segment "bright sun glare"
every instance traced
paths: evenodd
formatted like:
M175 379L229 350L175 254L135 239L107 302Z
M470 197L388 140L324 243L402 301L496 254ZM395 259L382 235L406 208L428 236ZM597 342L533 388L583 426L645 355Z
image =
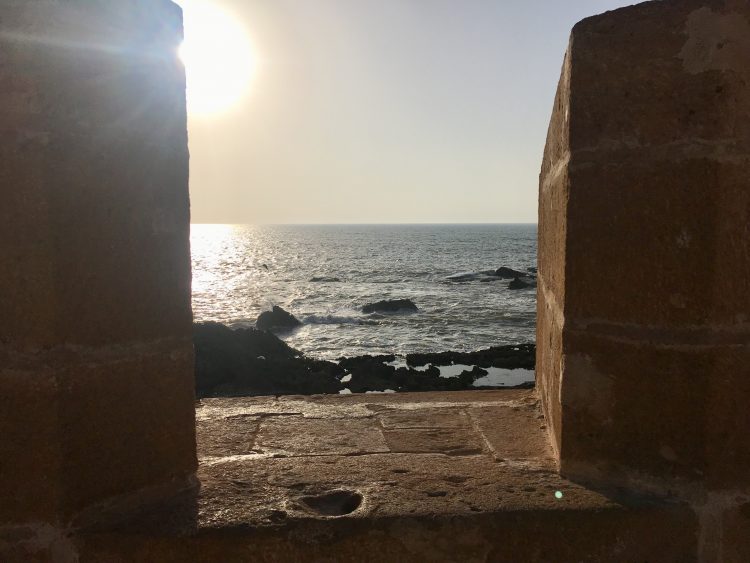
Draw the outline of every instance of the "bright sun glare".
M179 54L186 67L188 109L191 114L206 115L221 113L229 109L247 94L256 68L256 61L250 39L240 23L231 15L224 11L209 0L180 0L184 13L185 39L180 49Z

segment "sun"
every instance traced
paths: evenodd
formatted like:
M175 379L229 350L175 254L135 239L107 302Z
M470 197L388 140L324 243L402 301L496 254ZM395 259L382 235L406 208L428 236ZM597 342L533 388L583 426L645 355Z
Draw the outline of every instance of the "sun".
M257 62L249 36L238 20L209 0L178 0L184 14L185 39L179 50L179 55L185 66L187 79L187 93L188 111L194 115L213 115L226 112L248 94L255 73Z

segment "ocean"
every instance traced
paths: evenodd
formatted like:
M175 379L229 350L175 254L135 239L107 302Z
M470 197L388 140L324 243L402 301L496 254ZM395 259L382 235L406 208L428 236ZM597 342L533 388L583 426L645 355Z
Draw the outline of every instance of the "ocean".
M408 225L283 225L275 226L195 224L191 231L193 270L193 308L195 321L217 321L232 326L253 326L257 315L277 304L297 317L303 324L301 328L277 334L291 346L314 358L332 359L368 354L403 354L417 352L471 351L495 345L533 342L535 338L536 288L508 290L508 282L490 274L502 265L521 270L536 266L537 225L533 224ZM420 308L417 313L362 314L362 305L386 299L410 299Z

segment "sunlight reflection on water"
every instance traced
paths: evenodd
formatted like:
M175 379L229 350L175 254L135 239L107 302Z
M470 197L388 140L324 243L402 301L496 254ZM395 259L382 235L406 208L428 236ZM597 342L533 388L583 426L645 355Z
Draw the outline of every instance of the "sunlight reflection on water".
M289 344L313 356L330 359L347 355L473 350L494 345L534 341L535 329L535 289L508 291L506 283L483 273L458 282L446 279L458 273L487 272L503 265L522 269L536 265L536 225L249 226L245 225L193 225L191 236L193 263L193 308L196 321L214 320L232 325L252 326L259 312L278 304L299 318L304 325L293 332L279 335ZM367 302L397 298L411 298L421 310L411 315L363 315L360 309ZM318 276L329 281L310 281Z

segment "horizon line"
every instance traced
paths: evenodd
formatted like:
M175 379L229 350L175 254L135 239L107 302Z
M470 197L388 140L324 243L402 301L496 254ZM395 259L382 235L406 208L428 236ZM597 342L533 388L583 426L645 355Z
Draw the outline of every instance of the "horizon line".
M291 222L287 223L238 223L234 222L222 223L213 222L191 221L190 225L242 225L265 226L368 226L387 226L391 225L395 226L400 225L431 225L435 226L452 225L462 226L469 225L538 225L538 221L530 222L369 222L347 223L343 222L319 223L295 223Z

